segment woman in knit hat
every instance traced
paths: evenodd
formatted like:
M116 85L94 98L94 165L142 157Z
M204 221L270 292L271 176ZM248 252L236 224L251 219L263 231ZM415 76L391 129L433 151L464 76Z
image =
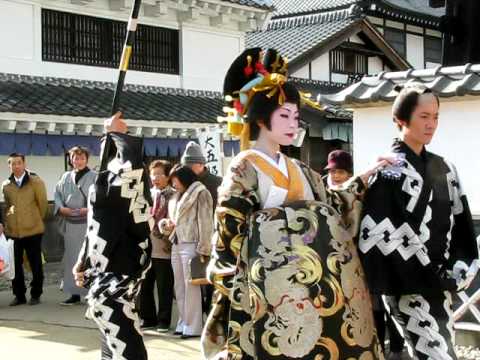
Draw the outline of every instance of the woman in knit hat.
M359 217L360 203L368 179L377 169L372 169L346 183L343 189L334 192L326 191L320 175L305 165L282 154L279 147L292 145L300 132L299 108L303 100L299 91L286 80L287 61L274 50L248 49L235 60L227 74L223 91L230 106L230 120L237 123L229 129L241 128L242 152L233 159L221 185L216 215L217 220L212 259L209 265L208 277L216 288L213 306L202 335L203 356L208 359L350 359L383 359L373 320L370 298L354 242ZM249 149L250 140L255 140L255 145Z

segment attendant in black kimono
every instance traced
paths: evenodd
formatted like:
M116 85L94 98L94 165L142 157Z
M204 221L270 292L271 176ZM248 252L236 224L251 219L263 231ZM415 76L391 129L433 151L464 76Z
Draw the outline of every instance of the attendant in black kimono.
M102 359L129 360L147 360L147 354L141 333L139 317L135 307L135 301L140 289L141 284L151 264L151 247L149 238L151 217L150 212L150 194L147 177L143 165L143 142L141 138L133 137L126 134L126 126L119 113L107 121L107 131L111 132L105 139L111 143L105 149L108 162L107 169L99 173L90 192L86 239L80 253L78 261L73 270L77 285L90 288L86 299L88 303L87 316L95 321L103 336L102 349Z
M390 166L379 172L366 194L359 236L359 247L370 289L374 293L383 295L386 303L406 338L411 355L419 359L447 360L456 359L453 346L452 293L467 288L476 274L479 263L477 246L469 207L455 168L449 161L426 150L424 146L430 143L438 124L439 99L421 84L411 84L401 90L393 106L393 117L400 131L401 138L393 142L392 151L397 160L395 165Z

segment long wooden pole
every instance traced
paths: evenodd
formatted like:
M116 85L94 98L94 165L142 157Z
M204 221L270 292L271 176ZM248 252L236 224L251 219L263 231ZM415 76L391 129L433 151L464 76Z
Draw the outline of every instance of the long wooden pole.
M123 88L130 61L133 51L134 40L138 22L138 17L141 4L141 0L134 0L131 13L127 27L127 31L120 61L119 68L119 73L111 108L111 116L118 112L120 103L121 96L123 92ZM100 171L105 171L107 166L111 140L110 140L108 132L101 157Z

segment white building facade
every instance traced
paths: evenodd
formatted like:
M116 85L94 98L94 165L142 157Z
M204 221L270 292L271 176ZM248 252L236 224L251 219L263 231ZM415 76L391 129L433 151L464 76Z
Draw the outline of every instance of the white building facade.
M190 114L176 116L175 109L176 103L165 99L165 105L172 108L168 115L142 115L142 108L133 117L127 110L126 118L134 134L151 139L181 140L183 145L189 139L197 139L197 130L216 125L216 116L196 116L195 111L203 111L194 104L195 97L205 98L221 113L221 92L224 75L231 62L244 48L246 31L258 29L269 17L269 8L260 1L184 0L143 0L139 18L139 26L132 59L126 79L127 86L138 87L139 94L159 91L166 97L177 92L185 99L191 99ZM74 98L77 92L100 91L116 82L118 75L118 64L132 3L130 0L0 0L0 41L4 50L0 52L0 72L10 79L10 74L27 75L29 80L18 79L18 86L42 83L41 89L47 95L52 87L63 86ZM12 81L0 82L0 134L15 135L14 146L0 147L0 178L6 178L9 173L6 162L7 149L16 151L26 149L28 166L46 181L49 199L53 198L54 186L65 169L64 154L50 152L49 143L42 155L34 155L32 141L20 144L21 134L70 137L62 145L64 150L75 136L98 137L102 132L102 123L108 112L88 111L92 103L76 103L69 111L54 111L62 106L53 102L43 104L41 97L29 108L20 106L21 96L12 96ZM92 156L91 166L98 165L98 156ZM32 97L26 92L24 98ZM110 103L111 99L105 98L105 102Z

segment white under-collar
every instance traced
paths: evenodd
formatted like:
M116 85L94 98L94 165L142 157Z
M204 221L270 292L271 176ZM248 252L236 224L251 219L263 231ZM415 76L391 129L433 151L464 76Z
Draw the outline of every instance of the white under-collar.
M277 168L279 170L288 178L288 171L286 162L285 155L280 152L276 152L279 156L278 164L273 158L272 160L272 158L261 151L254 149L250 149L267 161L273 166Z

